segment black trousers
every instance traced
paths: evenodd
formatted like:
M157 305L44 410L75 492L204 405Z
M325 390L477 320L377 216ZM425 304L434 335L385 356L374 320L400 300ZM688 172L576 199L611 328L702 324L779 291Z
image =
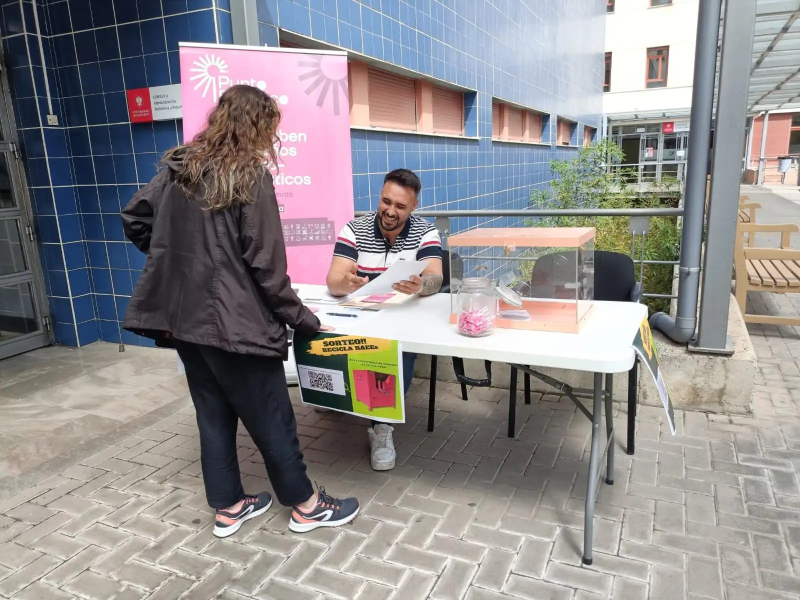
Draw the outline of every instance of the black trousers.
M297 426L286 383L283 362L279 359L236 354L206 346L175 340L179 355L185 366L190 393L195 406L200 437L202 470L208 504L214 509L223 509L235 504L244 497L237 454L236 437L239 418L262 454L268 475L279 502L286 507L306 502L313 495L313 487L307 475L297 436Z

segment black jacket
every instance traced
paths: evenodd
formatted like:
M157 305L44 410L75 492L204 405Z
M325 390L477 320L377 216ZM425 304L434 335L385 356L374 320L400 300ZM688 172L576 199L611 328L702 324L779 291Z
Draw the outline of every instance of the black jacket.
M174 173L182 168L181 160L172 160L149 184L137 192L122 214L125 234L147 258L141 277L133 293L123 324L125 329L156 340L161 345L171 337L236 353L286 358L288 351L287 326L311 335L321 327L318 320L293 291L287 272L286 254L280 217L271 176L266 172L256 191L254 202L220 211L206 210L203 202L188 198L174 180Z

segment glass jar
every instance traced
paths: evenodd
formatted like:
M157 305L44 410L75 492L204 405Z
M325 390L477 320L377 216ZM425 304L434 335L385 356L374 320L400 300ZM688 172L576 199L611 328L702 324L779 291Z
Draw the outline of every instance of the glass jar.
M498 299L492 282L487 278L475 278L467 278L462 281L457 294L456 303L457 327L460 334L471 337L481 337L493 334L497 312Z

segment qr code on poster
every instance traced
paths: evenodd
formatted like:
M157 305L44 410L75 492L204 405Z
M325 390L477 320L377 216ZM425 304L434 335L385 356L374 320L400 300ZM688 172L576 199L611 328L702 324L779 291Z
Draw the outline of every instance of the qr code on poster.
M309 381L309 388L315 390L323 391L333 393L334 389L333 376L327 373L310 370L308 371Z
M340 371L298 364L298 377L301 389L314 392L320 392L342 396L347 396L344 377L344 373Z

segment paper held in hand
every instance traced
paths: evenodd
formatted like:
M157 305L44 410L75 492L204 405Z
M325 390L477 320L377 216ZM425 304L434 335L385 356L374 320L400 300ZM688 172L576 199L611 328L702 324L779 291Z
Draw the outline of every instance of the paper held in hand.
M398 260L379 276L368 283L348 296L348 299L359 298L367 296L392 293L394 284L409 280L413 276L420 276L426 267L428 262L422 261L408 261Z

